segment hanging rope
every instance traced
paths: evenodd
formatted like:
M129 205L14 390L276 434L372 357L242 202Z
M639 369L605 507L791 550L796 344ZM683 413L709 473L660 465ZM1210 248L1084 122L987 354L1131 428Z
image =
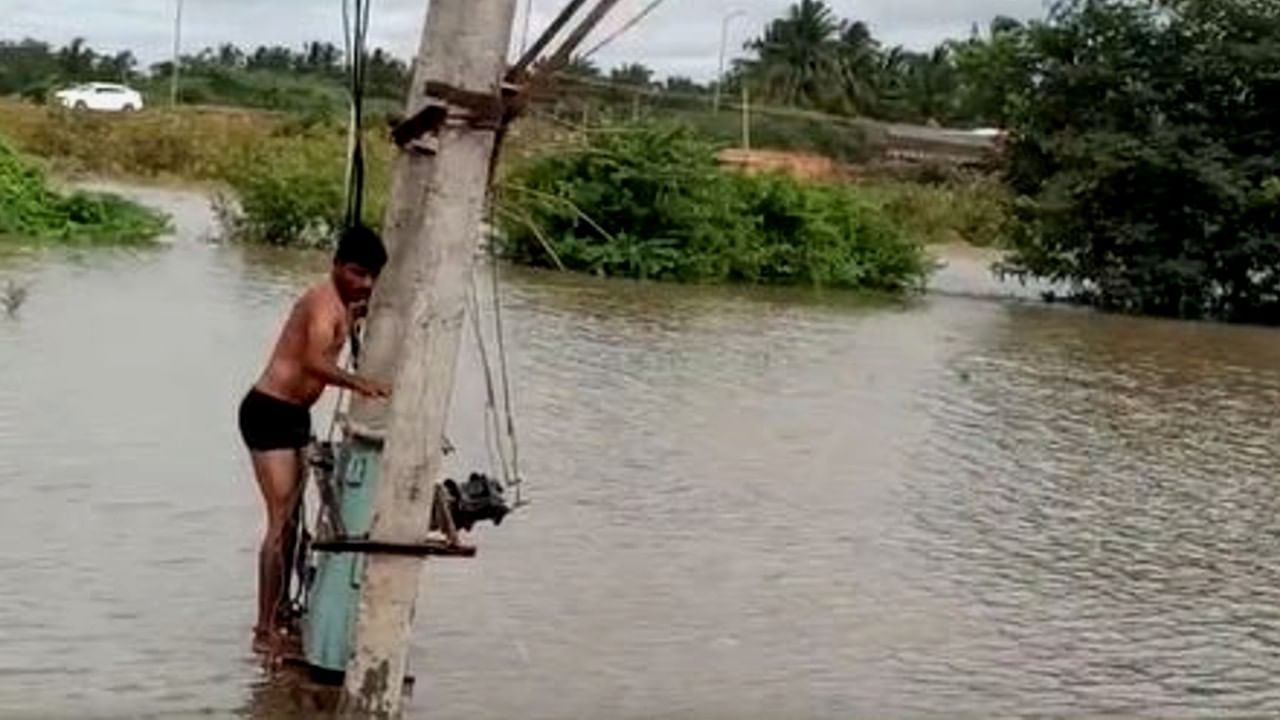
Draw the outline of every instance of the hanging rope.
M510 467L501 442L501 432L497 409L496 393L491 364L489 360L487 345L479 319L480 309L475 283L475 276L473 273L467 299L472 332L480 358L486 393L485 412L485 445L490 464L494 468L500 470L504 484L509 484L511 475Z
M515 414L511 399L511 386L503 320L500 284L500 272L496 248L492 239L488 241L489 264L491 271L491 286L495 331L497 344L505 429L509 448L511 452L511 468L512 476L507 483L515 488L514 508L518 508L524 503L521 496L523 479L520 469L518 435L516 428Z
M481 308L477 286L477 274L473 268L468 297L472 329L481 361L486 393L485 429L487 450L490 454L490 462L501 469L504 486L514 489L513 511L527 504L522 495L523 476L520 469L518 434L512 397L510 374L503 321L501 294L501 278L497 245L491 235L486 240L486 255L491 272L490 286L497 354L499 383L495 382L493 367L481 323ZM491 198L487 208L488 227L494 228L496 207Z
M500 384L496 382L488 344L480 321L481 309L477 287L477 277L473 272L468 297L472 330L481 362L486 394L485 415L486 448L492 465L501 470L504 485L515 490L513 509L517 509L526 504L522 496L523 479L519 467L519 445L510 391L511 386L500 314L500 289L494 285L493 292ZM496 270L496 263L490 265Z

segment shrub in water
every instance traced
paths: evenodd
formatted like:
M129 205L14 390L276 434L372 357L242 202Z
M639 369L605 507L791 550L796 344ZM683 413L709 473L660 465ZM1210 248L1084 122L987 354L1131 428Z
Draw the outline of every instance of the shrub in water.
M286 149L275 147L264 152L245 154L226 178L235 192L237 204L225 203L220 204L223 223L233 238L239 241L292 246L317 246L326 241L340 220L343 207L343 163L331 153L316 150L307 142L296 142Z
M346 131L336 126L320 125L289 137L274 136L261 146L245 149L230 163L224 178L234 193L234 199L222 198L217 204L220 219L230 238L236 241L295 247L318 247L329 243L342 220L345 205ZM389 179L390 146L382 136L371 130L366 143L366 187L363 220L375 228L380 222L385 204Z
M114 196L88 193L60 194L49 188L41 170L20 158L6 143L0 142L0 237L74 243L133 244L149 242L166 230L167 222L163 216Z
M850 189L806 184L781 176L750 177L727 174L717 166L714 147L683 126L641 123L593 132L580 148L522 163L504 180L499 212L505 254L516 262L615 276L662 280L802 284L898 291L918 285L928 270L921 248L904 237L875 206L862 200Z

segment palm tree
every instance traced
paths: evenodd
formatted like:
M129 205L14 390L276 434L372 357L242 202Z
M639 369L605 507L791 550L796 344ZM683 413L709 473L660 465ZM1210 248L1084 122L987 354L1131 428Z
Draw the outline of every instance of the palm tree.
M699 84L691 78L684 76L669 76L666 80L664 90L669 93L690 95L693 94L703 94L707 92L706 87Z
M592 60L579 56L574 56L565 67L563 72L568 76L591 79L599 78L602 74L598 66Z
M756 94L771 102L812 107L824 106L836 90L840 73L840 25L830 7L822 0L801 0L789 8L786 16L772 21L766 28L763 36L749 43L747 47L756 52L757 57L742 64L746 79Z
M331 42L309 42L304 45L304 51L296 60L298 70L330 74L338 72L342 58L342 51Z
M103 78L108 78L122 82L127 82L132 75L137 63L135 56L129 51L124 51L112 56L102 55L97 58L97 65L96 74Z
M245 56L242 50L233 44L229 43L225 43L220 45L217 51L217 63L223 67L233 68L240 67L244 64Z
M888 81L890 110L888 114L896 119L917 122L945 124L953 114L958 82L954 58L949 47L943 44L930 53L920 53L894 48L884 57L883 70Z
M610 80L615 84L645 88L649 88L653 83L654 71L643 64L637 63L630 63L617 67L610 72Z
M60 72L65 78L73 80L82 80L92 74L96 57L95 51L88 47L84 38L76 36L70 44L60 49L58 53L58 60Z
M276 70L290 70L293 65L294 53L289 48L281 46L259 46L247 60L247 66L251 69Z
M876 113L879 108L883 85L882 62L882 49L865 22L853 21L844 24L840 33L839 48L839 79L842 92L839 101L839 107L831 108L845 112L868 115Z

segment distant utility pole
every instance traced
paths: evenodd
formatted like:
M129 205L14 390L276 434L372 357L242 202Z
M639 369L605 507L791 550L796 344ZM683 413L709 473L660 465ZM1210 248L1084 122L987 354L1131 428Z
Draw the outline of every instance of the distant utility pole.
M179 87L182 19L184 0L177 0L174 24L172 66L170 96L171 106L176 107L178 101Z
M444 438L473 265L481 232L500 120L485 109L498 105L519 0L434 0L430 1L409 99L409 126L428 105L448 113L427 138L397 139L401 144L395 164L384 232L391 259L371 303L362 371L373 377L394 380L391 403L352 400L349 441L374 448L378 476L370 534L371 541L407 546L425 541L436 487L443 474ZM388 718L398 716L423 558L390 554L367 554L352 653L346 669L342 711L349 718Z
M742 94L742 140L743 150L750 151L751 147L751 130L750 99L748 85L743 81L741 90Z
M728 32L731 21L736 18L746 16L746 12L742 10L736 10L726 15L723 19L719 55L719 73L715 82L715 88L713 104L713 111L718 114L721 104L722 87L725 79Z

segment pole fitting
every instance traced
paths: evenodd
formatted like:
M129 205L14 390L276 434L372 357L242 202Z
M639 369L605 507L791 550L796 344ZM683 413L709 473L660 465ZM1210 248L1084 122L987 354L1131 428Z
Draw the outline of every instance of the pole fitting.
M394 126L391 134L395 143L403 149L434 153L438 148L439 131L447 124L458 123L474 129L500 131L515 118L520 103L510 102L520 95L519 86L503 82L496 93L470 91L443 82L428 81L425 88L427 100L421 108Z

